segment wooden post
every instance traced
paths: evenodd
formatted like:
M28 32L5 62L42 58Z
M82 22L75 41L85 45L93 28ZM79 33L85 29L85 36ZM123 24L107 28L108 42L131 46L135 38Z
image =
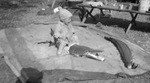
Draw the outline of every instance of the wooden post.
M56 0L53 0L53 2L51 6L51 8L53 8L55 4Z

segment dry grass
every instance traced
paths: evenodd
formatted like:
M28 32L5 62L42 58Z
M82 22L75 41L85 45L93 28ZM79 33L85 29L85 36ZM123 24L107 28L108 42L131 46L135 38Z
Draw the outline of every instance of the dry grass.
M6 64L3 58L2 59L2 55L0 55L0 83L16 83L16 79L18 79L16 77L11 70Z

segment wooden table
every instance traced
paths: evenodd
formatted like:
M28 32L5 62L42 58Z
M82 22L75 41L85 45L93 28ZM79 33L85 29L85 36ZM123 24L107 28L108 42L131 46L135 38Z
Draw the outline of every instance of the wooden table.
M83 14L83 18L82 22L86 22L85 21L89 14L94 20L96 20L94 16L93 17L92 13L95 8L99 9L103 14L103 10L110 10L122 12L126 12L130 13L132 20L131 20L129 25L128 26L128 27L125 31L126 35L132 26L133 25L137 26L136 25L136 19L138 15L139 14L146 15L150 15L150 13L145 13L133 10L123 9L116 8L105 6L95 6L89 5L82 3L84 4L78 4L78 6L84 9L85 10L86 10L87 13L84 15ZM90 8L92 9L88 10L85 8Z

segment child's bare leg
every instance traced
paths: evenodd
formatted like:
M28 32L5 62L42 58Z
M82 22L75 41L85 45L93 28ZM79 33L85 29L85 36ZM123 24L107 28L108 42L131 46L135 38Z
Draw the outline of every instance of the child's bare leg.
M91 53L87 52L86 55L87 53L87 57L91 57L98 60L103 61L105 61L105 58L101 56L97 56Z
M67 43L66 42L66 41L61 40L60 42L60 46L59 44L57 55L61 55L63 50Z

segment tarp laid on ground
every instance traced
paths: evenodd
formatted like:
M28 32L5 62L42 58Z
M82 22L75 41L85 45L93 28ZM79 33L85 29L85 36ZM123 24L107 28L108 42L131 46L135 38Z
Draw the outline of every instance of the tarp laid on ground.
M36 25L32 24L22 28L15 28L5 29L0 31L0 52L6 56L5 61L6 59L6 63L10 66L13 71L18 77L22 75L21 73L22 72L24 68L31 68L44 72L43 75L43 80L47 78L48 76L51 80L47 79L47 80L56 82L58 81L69 80L73 81L78 80L76 81L91 80L98 80L103 81L100 83L110 83L114 82L118 83L123 82L130 83L130 81L136 82L137 81L141 80L141 83L143 82L149 81L149 76L150 76L148 71L150 70L150 55L143 50L143 49L136 45L124 39L120 38L123 41L131 48L135 63L139 64L139 67L136 69L129 69L125 68L123 63L120 58L120 55L118 51L114 45L110 42L104 39L103 36L110 36L115 37L113 34L105 33L105 31L99 31L94 29L78 27L75 27L75 30L79 38L80 44L83 45L96 49L101 49L105 51L99 54L107 59L103 62L87 58L76 57L70 56L72 55L57 56L56 53L57 49L53 46L51 47L50 48L48 44L37 44L38 42L42 42L46 41L50 39L50 28L54 27L54 25ZM23 75L25 75L27 79L29 79L28 75L24 74ZM137 75L136 77L134 76L129 76L132 75ZM41 78L39 76L37 79ZM49 71L44 71L47 70ZM18 72L20 73L15 73Z
M124 73L110 74L102 72L85 72L81 71L69 70L54 70L50 71L44 71L45 75L44 73L44 78L47 78L42 80L44 80L44 83L46 83L45 80L47 81L48 79L48 82L55 83L59 82L68 83L76 82L83 83L149 83L150 81L150 72L146 72L140 75L136 75L132 76Z
M41 72L38 71L34 69L30 68L26 68L21 71L26 71L27 75L30 77L27 81L27 83L149 83L150 81L150 71L144 73L139 75L131 75L123 73L111 74L103 72L89 72L73 70L65 69L46 70L45 70Z

